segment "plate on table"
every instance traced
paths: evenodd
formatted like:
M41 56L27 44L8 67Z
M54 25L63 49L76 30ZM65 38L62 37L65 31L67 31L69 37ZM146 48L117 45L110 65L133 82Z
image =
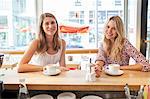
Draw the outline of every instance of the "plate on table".
M56 72L52 73L47 73L43 71L43 74L48 76L52 76L57 75L61 73L61 70L59 69L57 69Z
M125 72L121 70L117 70L119 71L115 73L112 72L108 69L106 69L105 72L106 74L114 76L118 76L123 74Z

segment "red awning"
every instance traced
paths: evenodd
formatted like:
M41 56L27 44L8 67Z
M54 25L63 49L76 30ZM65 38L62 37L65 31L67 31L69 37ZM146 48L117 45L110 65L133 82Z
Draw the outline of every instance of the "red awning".
M24 28L20 28L20 32L26 33L27 32L31 31L31 27L22 27Z
M87 33L89 29L89 26L75 27L71 26L67 26L61 25L60 27L59 25L61 33Z
M88 33L89 29L89 26L78 26L74 27L72 26L63 25L59 26L61 34L62 33ZM20 32L26 33L27 32L31 31L31 27L22 27L24 28L20 28Z

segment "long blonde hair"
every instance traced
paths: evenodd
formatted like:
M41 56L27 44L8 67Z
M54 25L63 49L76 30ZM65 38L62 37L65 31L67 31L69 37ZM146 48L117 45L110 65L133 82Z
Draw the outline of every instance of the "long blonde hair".
M122 20L119 16L113 16L112 18L111 16L106 24L105 29L104 31L106 35L106 31L107 25L111 20L115 23L115 27L117 35L114 41L114 44L112 44L112 43L109 38L108 40L105 35L104 38L105 52L108 58L108 56L110 57L114 60L118 60L118 61L122 59L122 52L124 44L124 40L125 36L124 26Z
M59 28L58 30L59 26L58 28L58 23L54 15L50 13L43 13L45 14L41 14L39 22L39 33L38 31L39 35L38 33L38 38L40 42L40 44L38 46L37 53L42 53L48 50L48 43L46 39L46 35L44 31L42 26L43 22L43 20L47 17L51 17L55 19L57 26L57 30L55 34L54 33L53 41L53 45L52 46L53 50L58 51L59 48L60 50L60 43L58 38L59 38L58 32Z

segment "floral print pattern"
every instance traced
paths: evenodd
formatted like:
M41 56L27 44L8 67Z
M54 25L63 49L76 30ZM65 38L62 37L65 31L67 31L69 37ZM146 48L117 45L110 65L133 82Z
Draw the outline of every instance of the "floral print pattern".
M122 60L120 61L115 61L108 56L108 58L104 53L104 51L102 43L100 43L100 45L96 59L97 60L101 60L105 62L105 66L108 66L108 64L120 64L120 66L129 65L129 61L131 57L132 58L136 61L137 64L141 64L143 66L142 71L150 71L150 65L142 53L138 51L137 50L127 39L125 39L124 46L122 54Z

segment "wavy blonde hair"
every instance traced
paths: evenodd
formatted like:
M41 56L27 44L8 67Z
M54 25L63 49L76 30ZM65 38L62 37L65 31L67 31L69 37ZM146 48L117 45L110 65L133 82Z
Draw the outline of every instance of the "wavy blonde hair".
M47 17L51 17L55 19L57 26L57 30L55 34L54 33L53 42L53 46L52 44L53 50L58 51L59 48L60 50L60 43L58 38L59 38L58 32L59 30L58 23L54 15L50 13L43 13L45 14L41 14L39 22L39 33L38 31L39 35L38 33L38 39L40 42L40 44L38 46L37 53L42 53L48 50L48 43L46 39L46 35L44 31L42 26L43 22L43 20Z
M107 39L105 35L104 38L105 51L106 55L110 57L114 60L118 60L118 61L122 59L122 52L124 44L125 33L124 26L122 20L119 16L113 16L112 18L111 16L106 24L105 29L104 31L106 35L106 31L107 25L110 21L113 21L115 24L115 28L117 35L114 41L114 44L111 43L110 39Z

